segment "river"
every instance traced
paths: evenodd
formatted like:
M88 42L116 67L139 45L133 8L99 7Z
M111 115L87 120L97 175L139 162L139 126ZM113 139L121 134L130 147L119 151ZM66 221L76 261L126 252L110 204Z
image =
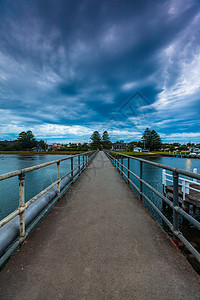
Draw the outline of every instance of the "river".
M21 155L0 154L0 175L9 172L44 163L50 161L67 157L63 155L31 155L29 156ZM56 180L57 174L57 169L55 164L26 174L25 189L25 199L28 200ZM0 182L0 220L17 208L18 204L18 177L14 177ZM193 171L193 168L197 168L199 174L200 170L200 160L196 159L165 157L152 158L155 162L189 171ZM148 164L144 164L143 171L143 178L160 192L162 192L162 169L153 166ZM198 234L192 225L187 224L181 219L180 221L181 229L184 233L190 239ZM162 202L160 198L147 188L144 186L144 192L153 200L154 204L162 210ZM61 177L70 170L70 159L61 163ZM132 159L130 165L131 170L139 176L139 162ZM168 230L160 218L144 200L145 204L160 224L168 231ZM193 211L190 207L190 214L200 221L200 210ZM171 220L171 212L169 208L163 212ZM136 179L132 177L133 182L139 186L139 184ZM77 159L75 159L74 166L77 164ZM126 165L126 160L123 161Z

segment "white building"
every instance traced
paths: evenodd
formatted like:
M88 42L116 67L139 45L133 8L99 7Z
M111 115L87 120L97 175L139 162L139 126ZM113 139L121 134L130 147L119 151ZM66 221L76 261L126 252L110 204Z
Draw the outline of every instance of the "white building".
M142 152L142 148L138 147L136 147L132 150L135 152Z

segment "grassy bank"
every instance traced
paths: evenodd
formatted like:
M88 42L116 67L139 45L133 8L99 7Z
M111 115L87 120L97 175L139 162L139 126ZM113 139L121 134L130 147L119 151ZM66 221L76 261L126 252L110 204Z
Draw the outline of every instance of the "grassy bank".
M47 152L45 151L41 152L25 151L0 151L0 154L10 154L27 155L72 155L79 154L87 152L88 151L51 151Z
M119 154L123 154L133 156L169 156L169 152L139 152L123 151L118 151Z
M154 156L159 154L155 152L154 153L152 152L134 152L122 151L118 151L119 154L123 154L133 156Z

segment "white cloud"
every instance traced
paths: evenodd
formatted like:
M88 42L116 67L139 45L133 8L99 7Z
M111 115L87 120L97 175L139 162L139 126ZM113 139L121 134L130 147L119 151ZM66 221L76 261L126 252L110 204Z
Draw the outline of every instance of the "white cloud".
M195 54L192 60L188 62L186 58L179 63L178 68L180 69L178 78L174 79L174 83L170 86L168 86L168 82L170 75L165 70L165 81L164 86L162 92L158 94L158 100L153 104L159 110L166 109L172 108L179 107L183 108L186 105L188 105L188 99L196 99L191 96L195 96L200 93L200 47L199 49L199 53ZM169 55L169 64L174 63L174 59L170 58L174 55L174 47L172 46L166 50L167 55Z

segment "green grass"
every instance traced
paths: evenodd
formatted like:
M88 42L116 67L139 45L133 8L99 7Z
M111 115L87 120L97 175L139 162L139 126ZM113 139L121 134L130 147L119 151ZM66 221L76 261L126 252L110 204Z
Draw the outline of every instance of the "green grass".
M145 155L143 156L148 155L153 155L151 153L145 152L133 152L129 151L131 152L125 151L117 151L121 154L130 155L134 156L132 155L136 156Z
M158 152L154 152L154 151L151 153L158 154L169 154L169 152L163 152L165 151L161 152L162 151ZM170 154L171 154L171 153L170 152Z

